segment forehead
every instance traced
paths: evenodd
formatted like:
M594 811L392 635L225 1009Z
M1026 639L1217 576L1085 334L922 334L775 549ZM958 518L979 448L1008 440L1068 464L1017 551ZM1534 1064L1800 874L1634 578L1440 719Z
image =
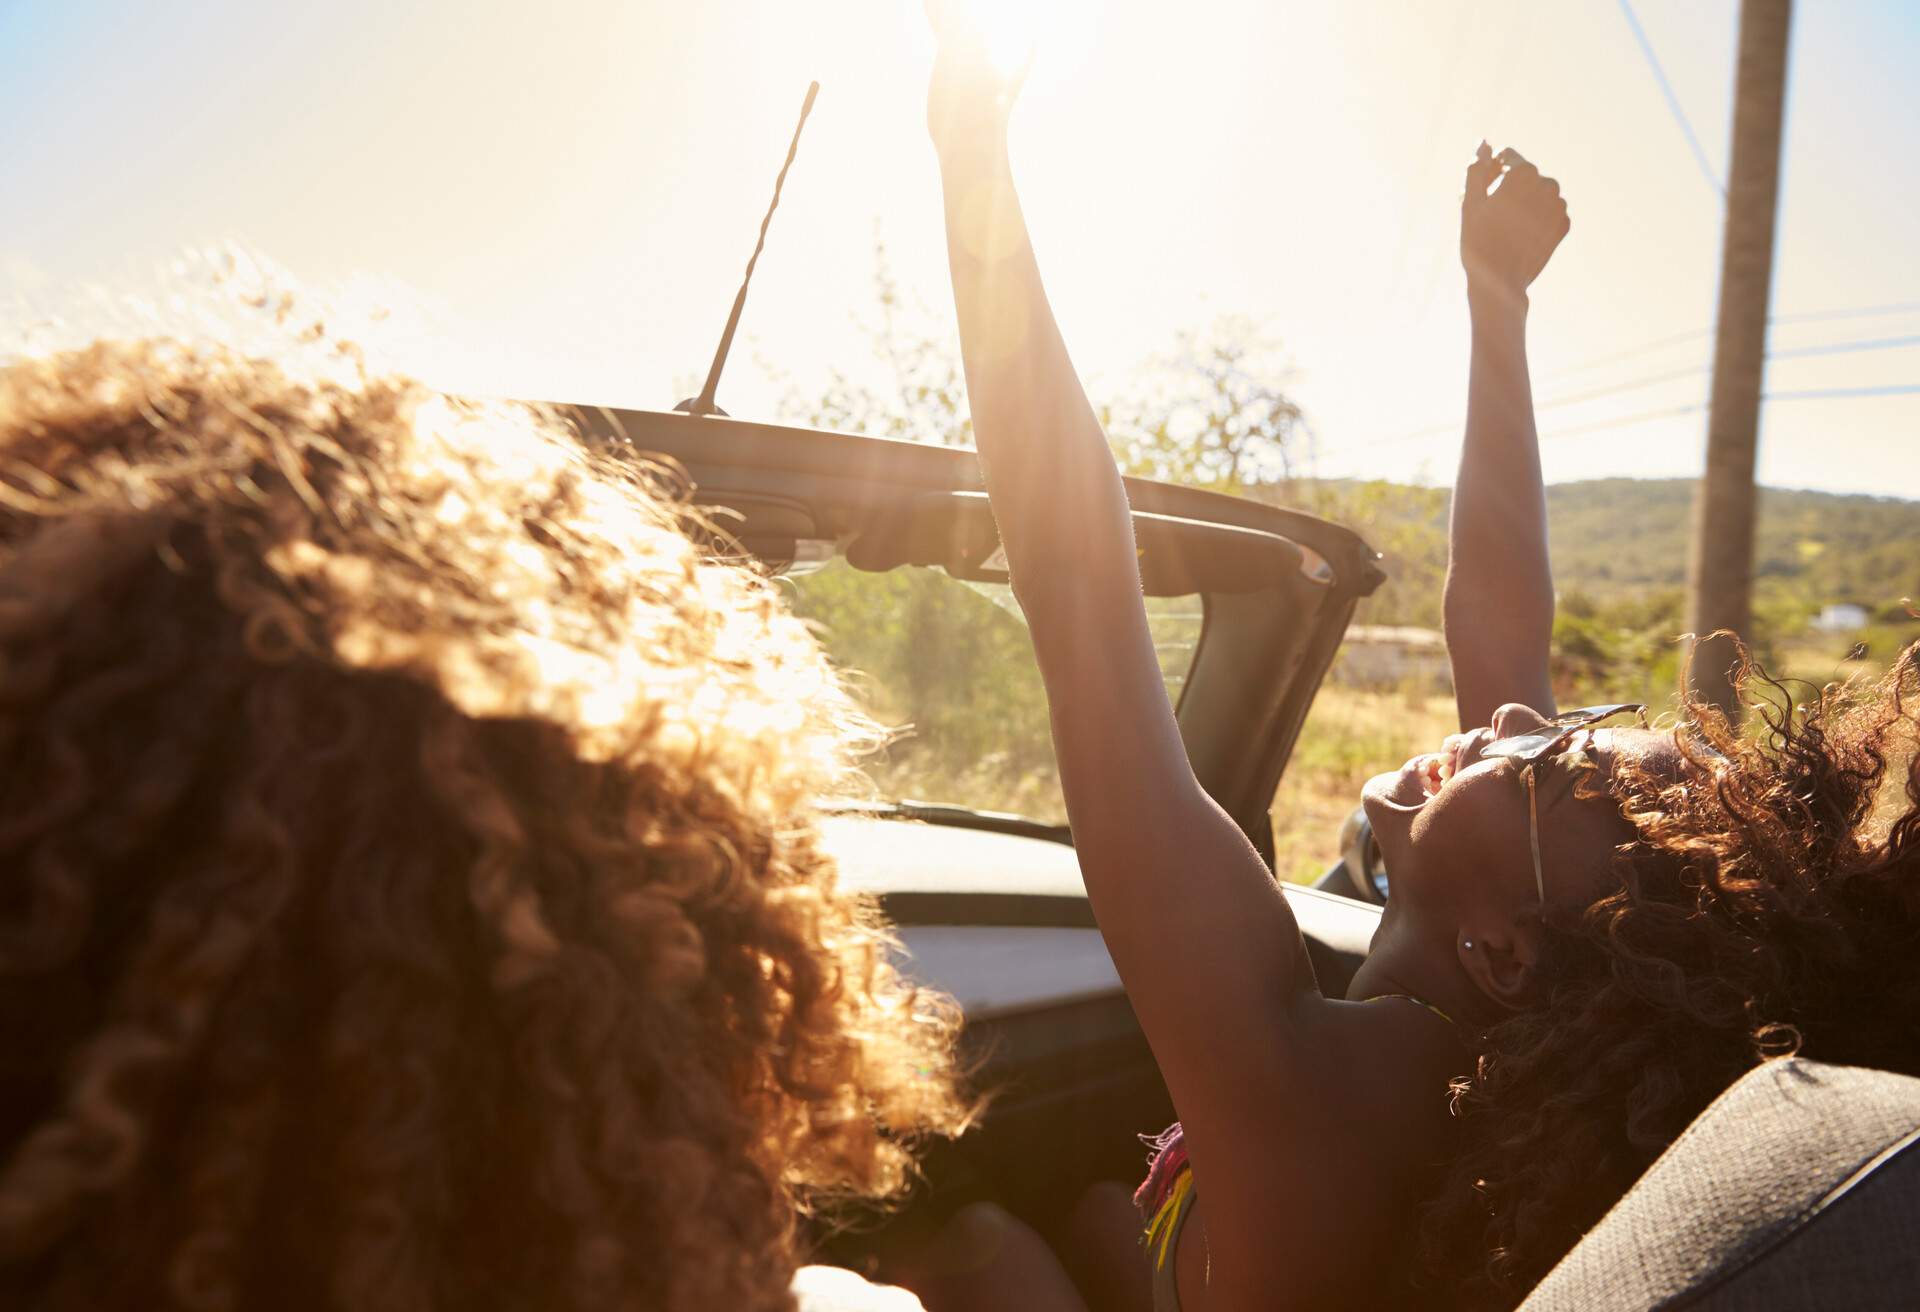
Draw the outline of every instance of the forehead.
M1557 864L1570 875L1585 871L1585 876L1564 881L1558 891L1584 899L1601 891L1596 882L1609 866L1615 849L1633 838L1633 827L1623 814L1610 785L1621 767L1676 769L1679 757L1671 732L1625 727L1596 730L1585 745L1584 762L1572 761L1549 773L1554 782L1542 790L1540 816L1542 850L1550 863Z
M1593 733L1589 753L1610 779L1625 762L1639 767L1665 771L1677 768L1681 758L1672 732L1635 727L1602 728Z
M1575 738L1564 753L1540 762L1537 768L1538 803L1541 815L1566 811L1590 811L1598 815L1619 816L1610 785L1623 766L1664 773L1678 768L1680 757L1671 732L1635 727L1588 730Z
M1645 762L1674 752L1670 734L1634 728L1600 729L1575 740L1574 750L1535 763L1538 828L1549 899L1585 902L1600 892L1615 849L1633 835L1608 786L1615 769L1624 761ZM1483 869L1511 867L1530 896L1533 884L1527 797L1517 761L1485 761L1463 772L1428 819L1443 843L1472 851Z

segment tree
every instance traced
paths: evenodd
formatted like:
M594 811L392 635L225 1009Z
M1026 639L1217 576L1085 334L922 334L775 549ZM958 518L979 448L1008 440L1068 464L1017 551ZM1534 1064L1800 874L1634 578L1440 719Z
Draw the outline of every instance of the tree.
M1285 387L1294 374L1289 362L1257 323L1242 316L1222 316L1204 329L1179 332L1174 348L1138 371L1134 390L1105 404L1100 417L1126 472L1175 483L1239 493L1284 485L1311 466L1311 429ZM953 445L971 445L972 426L956 336L950 327L936 326L928 307L903 293L892 271L884 242L876 238L874 280L877 315L860 323L879 367L877 384L835 369L826 390L816 397L790 389L782 405L783 417L812 425L878 436Z
M1129 471L1164 481L1236 493L1286 483L1311 462L1311 431L1300 408L1285 389L1294 372L1277 347L1254 322L1240 316L1222 316L1205 329L1181 331L1175 350L1157 359L1144 376L1145 390L1110 406L1104 418L1119 460Z
M884 242L876 233L874 277L877 319L857 321L870 342L874 359L882 368L883 385L877 387L836 368L823 395L807 396L790 389L781 406L784 416L813 426L891 438L949 445L971 445L972 427L956 332L935 328L926 305L903 296L892 270Z
M834 661L857 677L870 710L902 734L868 769L883 794L1004 809L1043 819L1063 820L1044 692L1018 610L1004 586L965 583L935 569L905 568L878 575L858 571L841 559L819 569L794 569L785 581L796 613L817 624ZM1276 352L1247 320L1222 319L1205 331L1181 334L1174 350L1141 373L1143 388L1102 415L1124 467L1151 477L1237 492L1274 489L1293 472L1306 427L1283 386L1287 373ZM780 408L788 420L875 436L958 445L971 443L972 429L956 337L921 304L901 292L882 243L876 240L874 274L877 314L861 322L876 366L859 375L836 370L818 397L789 388ZM1184 656L1198 630L1189 605L1152 600L1155 637L1165 637L1170 683L1184 676Z

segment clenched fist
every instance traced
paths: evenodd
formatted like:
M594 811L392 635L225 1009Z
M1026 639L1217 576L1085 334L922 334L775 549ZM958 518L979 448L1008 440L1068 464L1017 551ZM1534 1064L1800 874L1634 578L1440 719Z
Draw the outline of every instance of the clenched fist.
M1556 180L1541 175L1536 167L1510 148L1495 155L1484 141L1467 171L1461 223L1461 258L1468 277L1469 295L1490 294L1502 300L1523 301L1527 290L1570 229L1568 210Z

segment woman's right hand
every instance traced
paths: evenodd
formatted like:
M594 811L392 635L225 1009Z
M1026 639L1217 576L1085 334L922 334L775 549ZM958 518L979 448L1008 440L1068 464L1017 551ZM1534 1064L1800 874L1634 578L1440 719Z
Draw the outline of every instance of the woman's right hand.
M1467 171L1461 223L1461 258L1467 274L1470 295L1490 293L1500 300L1524 302L1526 291L1570 229L1567 206L1554 179L1541 176L1536 167L1510 148L1495 155L1484 141ZM1489 191L1498 180L1498 190Z
M970 154L983 149L1004 149L1007 122L1027 73L1025 66L1010 72L997 66L966 0L925 0L924 8L939 46L929 88L927 114L929 132L940 155Z

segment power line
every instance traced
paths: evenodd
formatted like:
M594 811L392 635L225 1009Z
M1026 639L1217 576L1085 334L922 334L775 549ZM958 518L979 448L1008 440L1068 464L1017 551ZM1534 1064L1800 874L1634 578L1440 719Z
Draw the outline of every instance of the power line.
M1631 427L1661 419L1685 416L1705 411L1707 407L1705 400L1671 407L1647 410L1624 416L1556 429L1538 435L1540 441L1555 440L1621 428Z
M1626 415L1555 429L1539 434L1539 441L1560 440L1638 426L1655 421L1703 413L1708 407L1705 400L1672 406L1649 409ZM1760 400L1766 403L1874 398L1920 394L1920 382L1847 387L1799 389L1763 393ZM1398 443L1407 438L1396 438L1384 443L1363 444L1348 449L1349 452Z
M1920 394L1920 383L1801 389L1766 392L1760 398L1763 403L1870 398ZM1633 414L1555 430L1540 435L1540 440L1558 439L1635 426L1656 420L1704 412L1708 407L1705 401L1644 411Z
M1684 417L1705 412L1709 408L1704 400L1670 407L1650 409L1619 417L1556 429L1538 435L1541 442L1586 436L1633 427L1665 419ZM1761 403L1877 398L1920 394L1920 383L1793 390L1763 393ZM1333 454L1346 454L1394 444L1409 439L1402 437L1383 442L1361 444ZM1320 477L1356 477L1355 473L1325 475Z
M1603 355L1598 355L1554 372L1552 378L1565 378L1610 364L1616 364L1689 342L1703 341L1714 335L1712 328L1697 328L1689 332L1679 333ZM1768 316L1767 323L1776 329L1784 324L1828 323L1837 319L1874 319L1899 314L1920 314L1920 301L1901 301L1888 305L1855 305L1842 310L1816 310L1801 314L1779 314Z
M1706 374L1711 366L1704 364L1659 373L1570 394L1559 395L1534 402L1536 412L1584 403ZM1768 362L1884 350L1920 347L1920 334L1820 344L1770 351L1766 357ZM1363 450L1394 445L1451 432L1460 427L1459 421L1450 421L1390 437L1357 444L1347 450ZM1781 392L1769 394L1777 399L1793 399L1798 394Z
M1557 408L1605 398L1615 394L1638 390L1668 382L1698 376L1706 372L1710 366L1702 364L1592 389L1584 392L1558 396L1535 402L1535 411Z
M1590 358L1580 363L1556 371L1551 378L1563 378L1606 365L1644 356L1674 346L1697 340L1704 340L1712 335L1712 328L1704 328L1676 334L1604 355Z
M1865 398L1920 394L1920 384L1885 384L1863 386L1801 389L1792 391L1763 393L1762 401L1787 401Z
M1920 345L1920 335L1906 335L1813 345L1769 351L1765 357L1768 362L1914 347ZM1535 410L1551 409L1598 399L1707 373L1711 365L1704 364L1670 371L1572 394L1556 396L1536 403Z
M1681 130L1705 179L1724 203L1726 194L1725 188L1713 171L1701 143L1693 129L1635 12L1630 0L1619 0L1619 5L1645 58L1670 111Z
M1849 342L1793 348L1782 350L1771 350L1766 354L1769 361L1888 349L1897 349L1920 345L1920 334L1880 338L1866 339Z
M1920 301L1905 302L1784 316L1771 316L1769 322L1774 325L1819 322L1842 319L1884 316L1907 313L1920 312Z

